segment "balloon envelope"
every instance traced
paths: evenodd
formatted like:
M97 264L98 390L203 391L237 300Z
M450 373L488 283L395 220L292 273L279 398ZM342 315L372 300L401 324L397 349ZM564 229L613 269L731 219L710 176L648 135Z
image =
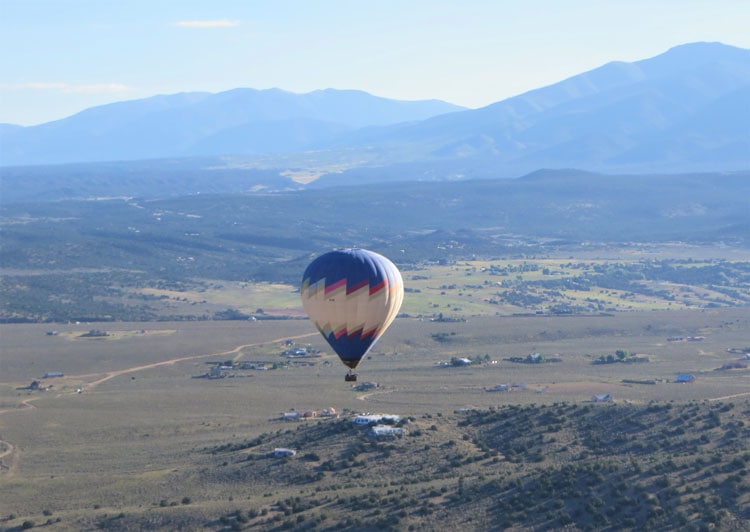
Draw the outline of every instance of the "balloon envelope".
M345 365L355 368L395 318L402 303L404 294L402 277L395 265L382 255L364 249L344 249L323 254L311 262L304 272L301 288L301 296L304 309Z

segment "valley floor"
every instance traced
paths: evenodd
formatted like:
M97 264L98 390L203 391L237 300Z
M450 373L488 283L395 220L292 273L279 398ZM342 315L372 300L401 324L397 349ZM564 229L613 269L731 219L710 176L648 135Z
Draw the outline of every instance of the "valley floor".
M102 336L92 334L87 325L1 325L0 334L3 355L0 394L0 524L11 530L27 521L69 530L97 526L149 526L166 529L184 519L187 527L223 528L228 518L235 526L269 528L280 525L278 503L290 497L326 505L329 526L361 523L397 526L374 513L344 511L349 503L323 503L319 493L340 497L338 490L379 498L407 486L404 475L411 468L431 497L421 517L405 507L400 522L430 527L430 516L456 505L470 511L455 488L463 475L477 491L482 483L463 449L451 468L432 470L419 457L419 448L449 448L476 439L471 449L485 449L484 483L510 479L512 470L530 475L541 465L558 471L574 454L593 467L602 460L584 426L557 426L537 442L517 441L510 457L508 443L487 443L509 428L481 436L460 429L464 413L520 408L534 419L560 404L577 411L587 405L646 411L653 405L675 405L711 416L714 408L725 408L719 428L740 461L748 452L745 426L735 424L749 409L747 356L750 310L744 308L635 312L603 316L554 316L478 317L462 321L433 321L414 318L399 318L361 366L357 387L343 381L345 370L307 320L107 324ZM349 431L350 417L363 412L396 414L407 421L405 438L386 444ZM380 471L382 482L367 468L352 469L360 445L377 453L396 453L402 471ZM298 453L285 473L281 462L266 462L265 453L294 444ZM749 519L747 501L740 497L717 523ZM283 413L321 412L334 411L344 417L283 421ZM311 356L293 360L283 354L290 343L310 348ZM660 446L625 450L643 455L645 461L661 461ZM486 507L477 514L477 530L491 518ZM307 525L321 516L320 508L306 512ZM718 433L703 453L710 460ZM693 376L692 382L676 383L680 374ZM459 358L471 361L466 367L450 363ZM587 520L569 510L571 522ZM237 510L245 512L242 524L235 521ZM246 512L252 508L259 513L251 520ZM352 483L368 489L342 488ZM532 354L540 363L524 362ZM524 522L518 515L508 524ZM340 443L333 436L343 430ZM746 487L746 475L737 480Z

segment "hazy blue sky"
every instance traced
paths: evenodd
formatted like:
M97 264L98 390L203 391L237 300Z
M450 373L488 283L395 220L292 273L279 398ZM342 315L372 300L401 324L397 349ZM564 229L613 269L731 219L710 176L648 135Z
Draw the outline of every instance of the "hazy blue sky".
M207 0L0 0L0 122L30 125L66 117L85 108L109 102L189 91L217 92L237 87L280 88L297 94L325 88L360 89L378 96L403 100L440 99L474 109L566 78L614 60L633 61L657 55L676 45L699 41L715 41L750 49L750 0Z

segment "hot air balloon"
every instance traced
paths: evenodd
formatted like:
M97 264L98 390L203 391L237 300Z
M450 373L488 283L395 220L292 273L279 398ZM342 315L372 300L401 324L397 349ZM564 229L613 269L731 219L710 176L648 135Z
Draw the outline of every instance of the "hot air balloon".
M404 294L402 277L395 265L382 255L363 249L342 249L326 253L313 260L304 272L301 288L301 297L305 311L345 365L350 368L345 381L356 381L356 375L352 372L395 318L402 303Z

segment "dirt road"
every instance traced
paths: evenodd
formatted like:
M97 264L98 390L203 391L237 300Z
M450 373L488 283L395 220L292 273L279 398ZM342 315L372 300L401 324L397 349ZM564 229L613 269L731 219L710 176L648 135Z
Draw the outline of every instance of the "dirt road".
M177 363L211 357L220 357L224 358L236 355L246 348L271 343L281 342L288 339L300 339L315 336L319 333L315 332L296 336L273 339L239 345L226 351L178 357L167 360L135 366L123 369L102 373L82 374L65 376L65 382L83 382L81 390L90 391L100 385L112 379L123 375L147 370L163 366L173 365ZM18 447L7 441L0 440L0 444L5 448L0 453L0 473L12 474L18 469L21 453ZM43 397L42 395L25 399L20 404L21 406L0 410L0 415L11 413L28 412L37 408L32 402ZM56 392L55 398L70 392ZM5 464L5 459L9 459L9 464Z

